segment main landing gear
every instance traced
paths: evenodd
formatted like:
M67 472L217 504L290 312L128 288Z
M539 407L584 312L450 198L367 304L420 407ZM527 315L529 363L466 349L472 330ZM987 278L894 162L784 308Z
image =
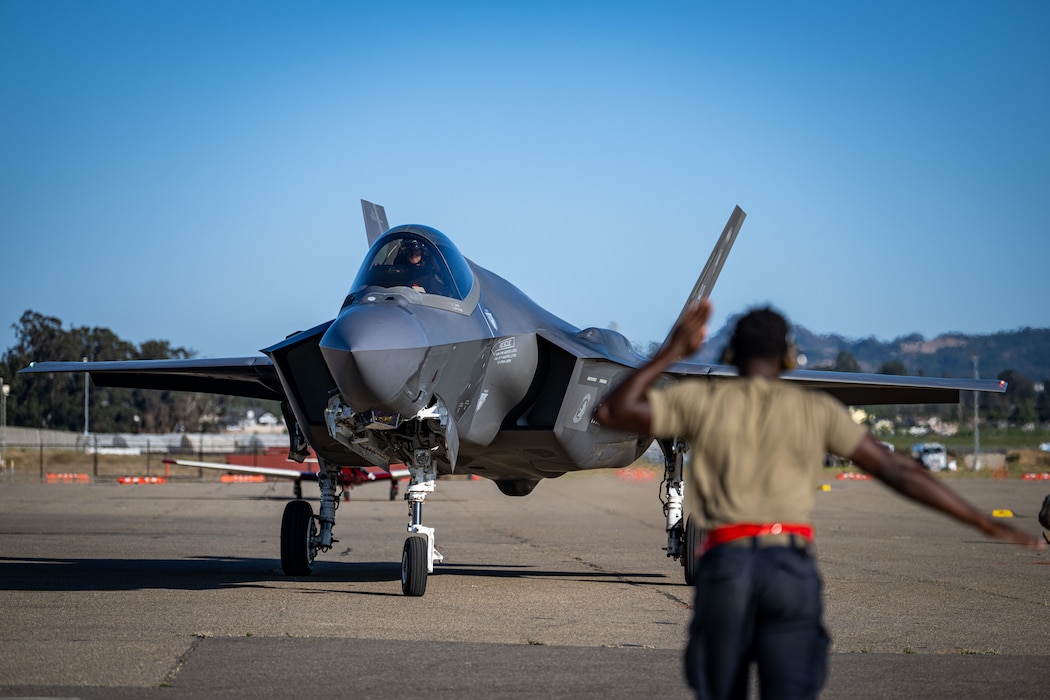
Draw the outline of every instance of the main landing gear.
M283 515L281 533L281 566L286 575L294 576L310 575L317 552L328 551L337 540L332 535L335 511L339 504L340 470L322 461L318 481L321 494L319 514L315 515L309 501L298 499L287 504ZM425 593L428 575L433 572L434 564L443 561L443 557L434 546L434 529L422 524L422 509L427 495L435 490L437 468L429 449L415 449L409 468L410 480L406 495L410 508L409 536L405 542L402 555L402 592L409 596L421 596ZM391 486L391 493L396 494L396 480Z
M338 467L333 468L322 461L318 481L321 494L319 515L315 516L310 502L302 499L293 500L286 505L282 519L281 538L281 562L284 573L290 576L305 576L311 573L314 560L318 551L327 551L337 541L332 535L335 511L339 504L338 486L341 472Z
M676 438L658 440L664 455L665 469L661 498L665 516L668 539L666 550L668 556L681 562L684 568L684 580L689 586L694 583L696 571L696 548L700 534L692 518L684 518L683 462L687 446L683 440Z
M443 561L443 557L434 547L434 529L422 525L422 507L427 494L434 492L437 470L429 449L416 449L413 453L412 464L408 466L411 478L406 494L410 508L409 512L410 522L407 529L410 534L403 547L401 580L403 594L409 596L421 596L425 593L428 575L433 571L434 563Z

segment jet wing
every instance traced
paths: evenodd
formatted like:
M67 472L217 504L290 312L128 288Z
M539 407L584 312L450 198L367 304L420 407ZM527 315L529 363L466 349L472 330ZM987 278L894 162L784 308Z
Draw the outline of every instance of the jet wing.
M285 398L276 370L272 362L266 357L205 359L108 361L102 362L47 362L33 363L19 374L64 373L89 373L97 386L199 392L281 401Z
M876 405L957 403L962 391L978 391L992 393L1004 393L1008 383L998 380L979 380L960 378L940 378L810 370L795 370L782 375L783 379L797 383L804 387L827 392L847 405ZM623 348L610 347L608 343L584 342L584 333L573 335L545 328L536 334L578 359L603 360L635 369L646 360ZM737 368L726 365L678 362L669 369L668 375L680 379L688 377L733 378L737 376Z
M881 405L937 403L958 403L961 391L978 391L990 393L1004 393L1008 383L1000 380L983 380L959 378L939 378L812 370L794 370L783 374L782 378L807 388L824 391L834 396L846 405ZM680 378L692 376L705 376L727 378L737 376L736 368L729 366L680 362L670 368L669 374Z
M1007 382L999 380L980 380L960 378L936 378L809 370L795 370L784 374L784 378L809 388L821 390L831 394L847 405L874 405L930 403L958 403L962 391L978 391L992 393L1006 392Z
M176 460L166 459L162 462L172 465L210 469L219 471L230 472L276 477L297 480L316 481L318 476L317 472L308 470L301 470L290 468L285 468L239 465L214 462L209 462L186 460Z
M317 481L319 475L316 471L287 468L243 465L187 460L180 460L164 459L163 463L173 465L209 469L221 471L268 476L296 480ZM406 468L388 470L378 467L353 467L349 468L364 474L363 480L370 481L377 481L406 478L410 476L410 471Z

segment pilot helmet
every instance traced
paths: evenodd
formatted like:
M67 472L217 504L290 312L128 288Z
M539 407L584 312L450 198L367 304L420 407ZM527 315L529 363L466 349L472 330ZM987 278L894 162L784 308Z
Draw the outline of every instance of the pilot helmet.
M409 238L411 239L404 239L401 243L401 251L406 257L412 253L418 251L422 259L425 259L427 255L426 247L419 240Z

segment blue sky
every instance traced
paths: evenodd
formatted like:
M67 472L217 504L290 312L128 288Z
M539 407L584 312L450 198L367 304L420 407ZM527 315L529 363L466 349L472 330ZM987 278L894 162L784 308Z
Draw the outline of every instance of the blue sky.
M242 356L335 316L366 248L359 198L384 204L391 223L424 223L442 230L473 260L505 277L547 308L579 327L611 325L641 344L664 337L735 204L749 215L714 293L716 322L756 304L771 303L814 332L881 338L1050 326L1050 134L1050 2L594 2L422 3L3 0L0 4L0 351L14 344L13 325L28 308L75 326L104 326L134 343L163 338L207 357Z

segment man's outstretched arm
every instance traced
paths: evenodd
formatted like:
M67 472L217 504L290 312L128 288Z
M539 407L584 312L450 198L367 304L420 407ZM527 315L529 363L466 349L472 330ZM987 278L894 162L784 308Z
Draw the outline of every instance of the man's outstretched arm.
M1042 549L1046 546L1033 536L992 517L980 511L939 480L935 478L912 458L884 449L869 432L849 458L862 469L906 497L943 513L965 524L975 527L989 536L1000 540Z

